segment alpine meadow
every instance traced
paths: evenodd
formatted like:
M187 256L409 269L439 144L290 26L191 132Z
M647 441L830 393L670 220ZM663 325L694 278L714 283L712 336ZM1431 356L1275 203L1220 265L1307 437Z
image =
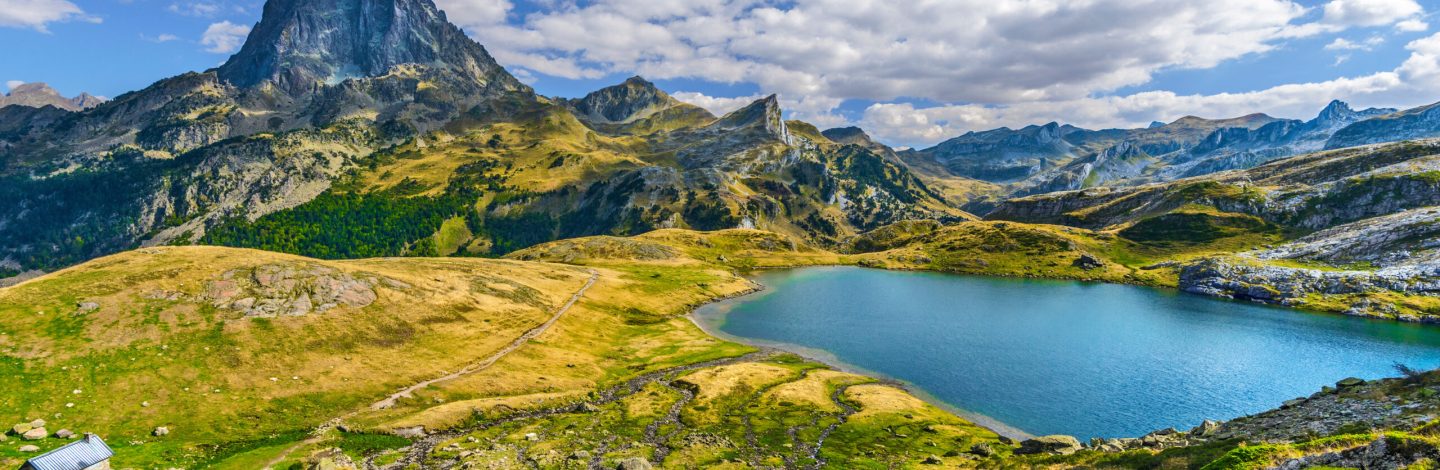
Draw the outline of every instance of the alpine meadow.
M164 1L0 0L0 75L9 91L0 100L0 468L31 469L915 469L1440 469L1440 44L1433 0L914 0L186 0Z

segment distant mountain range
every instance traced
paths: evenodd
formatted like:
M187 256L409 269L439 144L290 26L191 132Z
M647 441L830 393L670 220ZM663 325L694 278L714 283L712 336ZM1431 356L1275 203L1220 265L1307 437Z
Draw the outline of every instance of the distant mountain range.
M68 111L79 111L95 107L107 100L103 98L93 96L87 93L83 93L72 98L66 98L45 83L35 82L21 84L15 87L8 93L0 97L0 108L13 105L40 108L51 106Z
M1278 119L1262 114L1217 120L1188 116L1168 124L1156 123L1145 129L1112 129L1095 131L1056 123L1029 126L1016 130L1006 128L966 134L926 149L900 153L913 166L939 168L951 175L1010 185L1007 194L1025 195L1109 185L1122 185L1164 181L1236 169L1249 168L1281 158L1320 150L1440 135L1440 114L1435 105L1398 112L1393 109L1354 110L1345 102L1333 101L1310 121Z

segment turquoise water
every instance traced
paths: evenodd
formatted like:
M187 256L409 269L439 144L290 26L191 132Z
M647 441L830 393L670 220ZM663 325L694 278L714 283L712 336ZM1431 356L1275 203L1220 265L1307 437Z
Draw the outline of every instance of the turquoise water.
M1344 377L1381 378L1395 375L1392 365L1398 361L1417 368L1440 368L1440 328L1309 313L1132 286L1056 281L1018 280L836 267L765 272L755 279L769 288L764 292L707 306L697 311L698 321L729 335L822 350L851 365L910 383L936 398L961 409L989 417L1030 434L1068 434L1080 437L1133 437L1167 427L1187 428L1207 419L1229 419L1273 408L1286 400L1310 394Z

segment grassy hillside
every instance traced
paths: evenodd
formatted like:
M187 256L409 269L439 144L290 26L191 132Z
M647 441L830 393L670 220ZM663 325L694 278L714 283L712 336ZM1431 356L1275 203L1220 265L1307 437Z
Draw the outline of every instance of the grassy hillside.
M337 458L490 464L510 463L520 449L548 467L574 465L574 454L610 466L635 455L678 464L814 462L817 457L836 465L884 466L914 464L936 452L957 463L972 443L995 442L996 435L873 379L829 370L821 364L710 338L684 315L696 304L753 290L733 269L779 263L837 263L846 259L773 233L737 230L712 233L661 231L630 239L608 238L558 242L514 254L515 260L403 258L332 262L251 250L205 247L152 248L107 257L0 291L0 349L8 380L0 391L4 419L18 423L45 418L48 428L100 433L117 449L116 465L246 468ZM487 366L413 391L385 409L372 406L402 387L470 368L544 322L584 285L593 269L598 279L554 325ZM19 438L0 443L0 460L21 458ZM422 440L385 436L417 427L432 434ZM580 266L518 260L558 257ZM813 444L824 434L826 445L817 455ZM49 438L37 444L53 448L63 441ZM170 434L151 435L162 425Z
M9 379L0 384L0 421L16 423L45 418L50 430L99 431L117 448L119 465L169 464L200 467L244 442L304 432L395 388L457 368L505 345L515 336L545 321L552 309L583 284L588 273L575 267L487 260L379 260L328 262L258 251L204 247L146 249L114 255L0 291L0 365ZM296 317L292 308L274 317L248 316L232 305L248 298L271 299L290 308L304 304L301 298L313 299L310 311ZM16 439L0 445L0 455L15 457ZM322 312L322 299L338 299L338 305ZM160 425L171 429L166 437L149 435Z

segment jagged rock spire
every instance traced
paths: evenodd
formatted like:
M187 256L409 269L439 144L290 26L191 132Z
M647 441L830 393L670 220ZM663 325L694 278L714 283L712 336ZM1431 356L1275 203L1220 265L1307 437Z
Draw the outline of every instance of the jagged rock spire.
M507 88L525 88L493 60L483 47L466 36L459 28L448 22L431 0L270 0L265 5L261 21L255 26L242 49L217 70L221 81L243 88L269 83L289 92L302 92L323 84L333 85L350 78L383 76L398 64L415 64L448 69L481 82L498 81Z

